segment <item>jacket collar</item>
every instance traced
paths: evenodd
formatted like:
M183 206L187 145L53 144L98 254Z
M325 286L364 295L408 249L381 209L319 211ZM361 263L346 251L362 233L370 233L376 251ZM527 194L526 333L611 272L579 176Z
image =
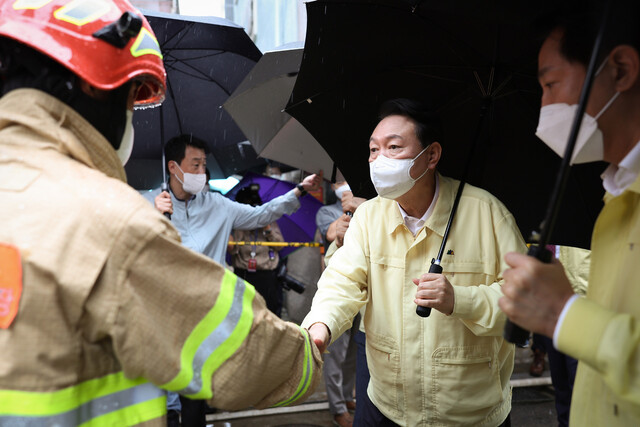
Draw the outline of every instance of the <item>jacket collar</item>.
M425 223L425 227L429 228L437 234L443 236L445 231L457 189L456 181L443 176L437 172L438 176L439 184L439 192L433 212L427 219ZM378 196L379 199L387 204L388 224L389 234L393 233L398 227L404 225L404 221L401 213L395 201L382 198Z
M0 98L0 130L17 124L33 138L20 138L20 145L43 149L53 149L86 165L91 168L99 170L108 176L126 182L126 174L116 152L105 138L77 112L66 104L54 97L44 92L34 89L23 88L14 90Z

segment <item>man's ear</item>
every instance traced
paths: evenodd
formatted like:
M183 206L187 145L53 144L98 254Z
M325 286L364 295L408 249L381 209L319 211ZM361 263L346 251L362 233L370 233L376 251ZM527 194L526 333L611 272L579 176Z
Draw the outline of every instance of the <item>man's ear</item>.
M170 174L175 175L177 174L178 169L175 161L169 161L168 164L168 169L170 173Z
M638 79L640 71L640 57L638 51L633 47L629 45L619 45L614 48L610 55L616 70L614 86L616 91L623 92L628 90L638 84Z
M429 170L435 170L436 167L441 157L442 149L441 145L437 141L433 141L427 151L428 159L428 166Z

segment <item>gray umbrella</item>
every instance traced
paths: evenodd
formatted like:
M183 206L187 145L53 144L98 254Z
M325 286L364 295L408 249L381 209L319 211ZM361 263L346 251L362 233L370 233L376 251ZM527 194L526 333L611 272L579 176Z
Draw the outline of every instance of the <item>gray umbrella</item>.
M303 55L302 43L291 43L272 51L266 52L251 71L223 105L224 109L229 112L244 134L261 157L279 162L292 167L310 172L324 171L326 177L330 177L334 163L323 147L315 139L299 122L284 111L294 85ZM343 179L342 174L337 170L337 180Z

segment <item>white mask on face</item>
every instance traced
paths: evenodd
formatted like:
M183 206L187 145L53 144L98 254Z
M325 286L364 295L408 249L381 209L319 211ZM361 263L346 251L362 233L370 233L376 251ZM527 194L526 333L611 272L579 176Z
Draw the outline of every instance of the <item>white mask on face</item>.
M558 103L541 107L539 123L535 134L548 146L562 158L564 155L572 125L578 105L569 105L565 103ZM597 123L598 118L605 112L621 92L616 92L595 118L584 112L581 127L575 144L570 164L576 164L592 162L603 160L603 137ZM596 73L596 77L606 63L606 59Z
M412 159L392 159L379 154L375 160L369 164L371 180L378 194L382 197L390 199L395 199L405 194L414 186L415 182L424 176L429 169L427 168L418 178L414 179L410 176L410 171L415 162L429 147L429 145L420 152L417 156Z
M342 195L347 191L351 191L351 190L348 184L346 184L346 183L342 185L335 190L335 193L338 200L339 202L342 198Z
M177 175L173 174L179 182L182 183L184 191L191 194L196 194L200 193L203 189L206 183L206 174L197 174L185 173L176 162L175 162L179 170L183 173L184 181L180 180Z
M123 134L120 146L116 151L119 158L123 166L126 164L132 152L134 140L134 127L132 123L133 111L127 110L126 113L126 119L125 130Z

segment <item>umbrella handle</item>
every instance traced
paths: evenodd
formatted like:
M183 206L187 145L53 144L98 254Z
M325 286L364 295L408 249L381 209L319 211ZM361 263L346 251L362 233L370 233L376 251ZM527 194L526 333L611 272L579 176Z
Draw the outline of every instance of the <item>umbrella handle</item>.
M504 339L515 344L519 347L527 347L529 344L529 338L530 332L507 319L503 332ZM544 247L538 246L531 246L528 251L527 255L534 257L545 263L550 263L552 258L552 253Z
M166 182L167 181L163 181L161 185L161 190L164 191L168 191L168 186ZM164 216L170 221L171 221L171 214L168 212L164 212Z
M417 306L416 310L416 314L421 317L425 318L430 316L431 312L431 307ZM443 270L442 266L440 264L432 263L429 270L429 273L441 274Z

